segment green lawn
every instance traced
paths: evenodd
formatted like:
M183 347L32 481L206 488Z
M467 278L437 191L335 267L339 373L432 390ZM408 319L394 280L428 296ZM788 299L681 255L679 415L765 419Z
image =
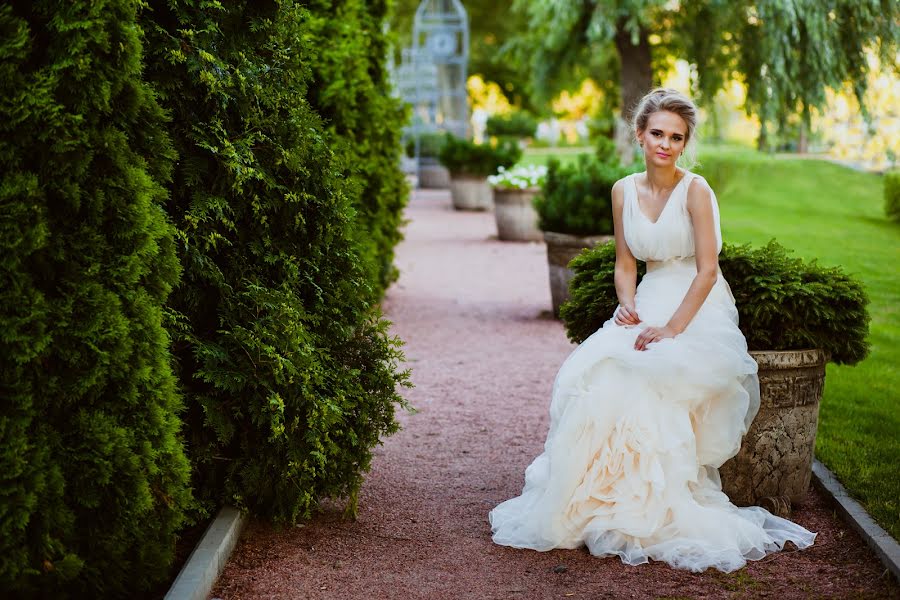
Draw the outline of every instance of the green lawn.
M730 147L713 147L701 151L700 164L691 170L704 174L716 192L721 211L724 240L728 242L762 244L773 238L803 259L818 259L822 265L838 265L865 283L871 302L871 356L855 367L828 365L816 447L816 456L834 472L849 491L895 539L900 539L900 225L887 221L883 212L882 180L879 175L861 173L825 161L770 157L750 150ZM526 152L527 162L541 162L554 153L552 148ZM566 149L565 159L574 160L570 149Z

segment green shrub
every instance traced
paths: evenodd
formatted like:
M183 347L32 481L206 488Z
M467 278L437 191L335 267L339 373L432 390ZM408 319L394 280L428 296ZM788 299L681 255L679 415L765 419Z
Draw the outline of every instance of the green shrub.
M616 181L634 170L614 164L607 164L582 154L575 163L563 165L556 159L550 159L546 181L541 193L535 200L535 207L539 216L539 229L575 235L594 235L613 234L611 191Z
M126 0L12 2L0 7L0 212L0 364L2 368L0 415L0 585L5 597L89 598L133 597L169 575L177 530L190 503L188 464L178 435L181 402L172 368L168 337L162 323L166 298L180 276L171 227L161 206L174 154L164 128L163 114L148 86L141 82L141 41L135 18L139 2Z
M520 159L522 154L521 150L515 142L507 139L494 144L489 143L479 144L447 134L439 155L440 162L449 170L452 175L459 176L486 177L496 173L501 166L507 168L512 166Z
M422 133L419 137L420 149L419 147L420 158L432 158L437 159L444 144L446 137L445 132L432 132ZM406 141L406 155L410 157L415 157L415 138L412 137Z
M357 494L381 436L396 432L395 405L407 406L396 390L407 382L407 373L398 371L399 341L391 337L374 304L379 283L376 272L360 250L357 211L361 184L346 161L369 150L335 149L337 131L328 131L308 99L314 84L309 66L321 58L319 10L328 11L331 4L315 3L315 11L292 1L274 3L153 0L143 25L154 53L147 60L146 76L155 84L172 119L173 140L180 156L168 207L179 229L184 277L170 299L181 379L188 401L187 424L196 491L207 504L230 502L281 523L308 517L322 497L348 497L347 513L355 513Z
M748 245L725 244L719 259L721 270L734 295L739 313L739 324L750 350L788 350L814 348L823 348L833 363L856 364L867 356L869 349L867 338L870 318L867 310L868 298L861 284L838 268L822 267L815 260L807 262L789 256L784 248L773 240L763 247L753 249ZM570 301L563 305L560 312L570 339L578 344L603 325L618 305L614 282L615 244L611 242L580 254L570 264L576 273L570 284ZM645 273L644 263L638 262L638 282Z
M616 165L620 163L615 142L610 137L601 136L596 139L595 157L598 161L605 164Z
M534 137L537 127L537 121L528 113L524 111L515 111L506 115L493 115L488 118L486 124L486 134L489 136L499 137L528 138Z
M329 143L355 188L350 193L357 212L357 236L362 244L362 255L378 269L374 289L378 297L398 275L394 265L394 248L401 239L402 213L408 199L409 190L400 164L402 128L408 117L406 106L393 94L385 58L389 53L389 34L384 28L389 2L382 0L319 0L300 4L310 7L303 28L311 43L306 46L309 54L303 67L311 70L307 98L312 109L324 119L329 135Z
M885 211L888 218L895 221L900 221L900 170L887 171L884 175L884 189Z

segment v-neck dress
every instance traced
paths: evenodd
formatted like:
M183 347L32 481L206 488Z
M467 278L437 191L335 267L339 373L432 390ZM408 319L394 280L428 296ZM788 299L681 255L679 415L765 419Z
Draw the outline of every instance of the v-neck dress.
M696 572L712 567L728 573L781 548L790 540L801 549L812 545L816 534L760 507L736 507L722 491L718 468L736 453L760 405L757 364L748 353L731 290L721 273L692 322L677 336L649 344L644 352L633 349L636 337L647 326L664 326L681 303L697 272L693 230L686 204L689 183L699 175L685 171L655 223L640 210L633 174L625 181L622 225L625 240L634 257L647 263L647 272L636 289L635 306L642 323L636 326L618 326L611 317L570 354L558 371L551 394L549 431L542 451L526 469L522 494L496 506L488 515L495 544L542 551L585 546L596 556L618 555L625 564L636 565L653 559ZM718 252L722 245L717 198L711 194Z

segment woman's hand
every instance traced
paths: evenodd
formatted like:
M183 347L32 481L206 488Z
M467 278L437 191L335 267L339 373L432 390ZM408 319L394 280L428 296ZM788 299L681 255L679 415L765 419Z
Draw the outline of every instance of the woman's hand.
M639 324L641 321L633 304L628 304L622 305L620 304L614 314L614 322L618 325L622 326Z
M646 350L648 344L659 341L666 338L673 338L678 334L675 330L667 325L662 327L647 327L637 336L634 347L637 350L641 351Z

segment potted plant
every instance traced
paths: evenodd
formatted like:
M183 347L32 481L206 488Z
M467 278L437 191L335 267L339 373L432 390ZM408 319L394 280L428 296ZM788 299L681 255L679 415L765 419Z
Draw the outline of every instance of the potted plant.
M487 178L493 189L494 212L498 233L498 239L506 241L541 241L542 233L538 226L538 216L533 204L535 198L546 179L547 167L542 165L530 165L528 166L518 166L508 170L504 167L500 167L497 174Z
M418 185L423 188L446 189L450 187L450 177L448 169L439 163L438 158L446 136L444 132L433 131L419 134L419 159L417 169ZM406 143L406 154L411 158L415 158L416 137L410 137Z
M809 487L820 403L824 385L826 363L856 364L868 356L868 299L861 284L838 268L828 268L789 257L785 249L773 240L763 247L725 244L719 258L720 268L735 297L741 328L758 368L762 404L737 454L719 468L724 493L737 505L760 505L781 516L788 516L792 504L801 503ZM576 273L571 283L571 299L561 309L569 338L578 343L602 326L618 305L614 284L615 248L612 242L584 253L571 263ZM639 263L638 278L645 273L644 263Z
M535 207L538 213L540 230L546 243L553 314L559 316L560 305L568 298L569 283L574 273L568 266L570 261L583 250L605 242L613 238L613 224L611 198L611 190L616 181L632 171L615 163L604 163L582 154L574 165L562 166L555 158L549 162L546 180L541 192L535 199Z
M488 176L495 173L499 167L509 167L516 163L521 156L521 151L515 143L507 140L494 144L477 144L468 140L449 135L445 139L439 155L440 161L450 172L450 186L453 205L457 210L490 210L493 204L492 191L487 181Z

